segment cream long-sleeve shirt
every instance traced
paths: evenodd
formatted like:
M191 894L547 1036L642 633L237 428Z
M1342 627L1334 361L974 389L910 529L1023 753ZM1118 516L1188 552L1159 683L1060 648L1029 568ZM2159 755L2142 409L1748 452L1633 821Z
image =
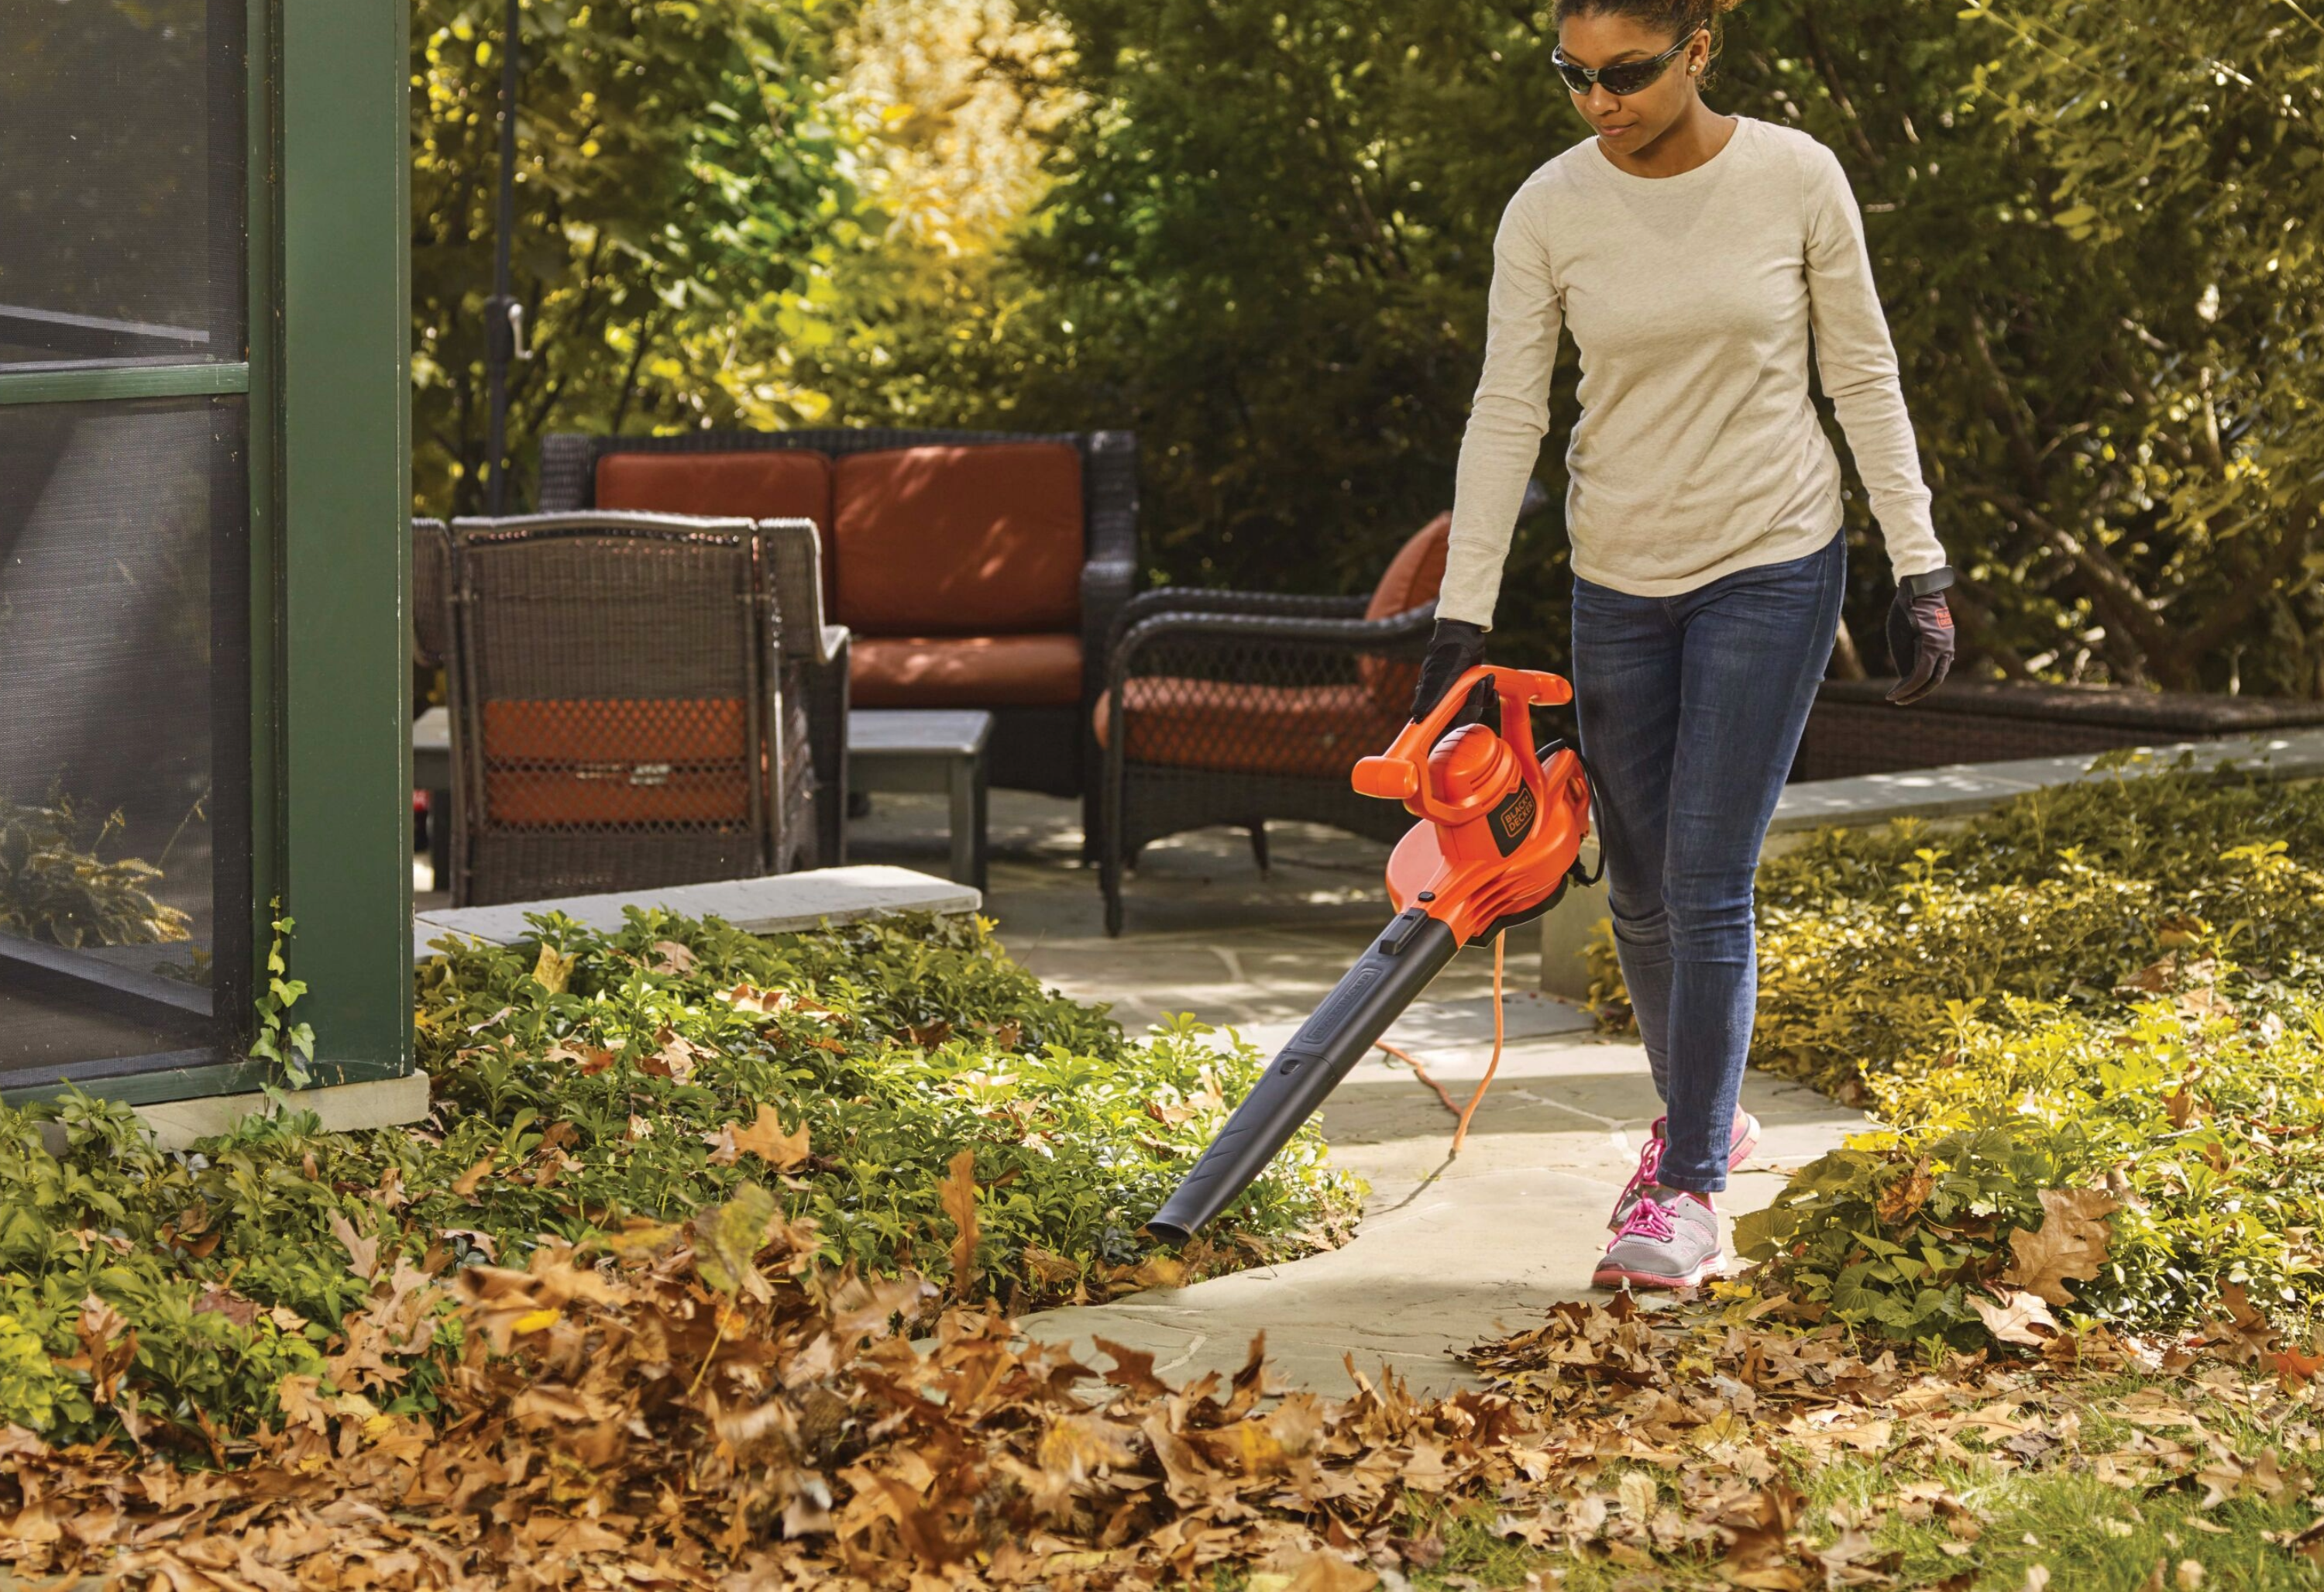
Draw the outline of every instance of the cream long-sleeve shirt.
M1508 204L1497 237L1484 368L1462 443L1440 616L1489 626L1516 517L1548 424L1547 396L1562 326L1572 329L1581 354L1581 415L1569 440L1567 521L1576 575L1619 592L1651 597L1685 593L1737 570L1800 557L1825 545L1841 523L1840 469L1809 394L1810 341L1899 578L1943 566L1889 332L1875 289L1858 208L1837 158L1806 133L1740 117L1728 144L1704 165L1675 177L1646 179L1620 170L1590 138L1536 170Z

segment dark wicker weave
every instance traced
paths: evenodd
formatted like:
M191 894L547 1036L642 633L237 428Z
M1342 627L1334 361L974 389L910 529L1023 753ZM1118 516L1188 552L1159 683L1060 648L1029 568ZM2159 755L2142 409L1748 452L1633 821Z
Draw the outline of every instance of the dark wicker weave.
M1081 583L1081 629L1084 659L1083 701L1075 708L998 705L988 758L991 781L999 786L1084 797L1085 833L1093 839L1098 824L1096 759L1090 713L1104 687L1105 643L1137 578L1137 445L1134 434L1122 431L1054 434L899 428L848 428L771 432L709 430L652 437L553 434L542 439L540 497L543 511L567 511L594 506L597 461L610 452L726 452L773 449L807 449L841 455L922 446L1056 441L1074 446L1082 455L1086 559Z
M1260 866L1267 865L1265 825L1269 819L1314 821L1388 842L1402 836L1413 821L1399 805L1357 796L1349 780L1355 761L1383 750L1404 725L1413 681L1434 622L1434 603L1379 620L1365 620L1366 599L1165 588L1138 595L1122 611L1109 653L1100 863L1107 933L1119 935L1123 925L1122 873L1148 842L1173 833L1219 824L1248 829ZM1296 746L1270 729L1293 700L1299 704L1305 731Z
M654 515L588 513L456 521L452 529L449 671L454 774L452 888L456 905L485 905L751 876L813 865L816 816L804 691L780 688L798 665L785 656L766 540L752 524ZM641 761L634 747L661 747Z
M416 517L413 521L413 593L412 617L414 658L422 667L442 667L448 651L451 541L449 529L439 520Z
M849 708L850 635L847 628L825 622L821 538L811 520L768 520L758 523L780 621L778 640L784 672L783 702L803 711L806 740L813 778L816 866L836 866L844 862L847 795L846 729Z
M2170 693L1978 682L1950 682L1907 711L1882 700L1892 681L1827 681L1821 686L1792 775L1797 780L1833 778L1960 763L1989 762L2251 734L2324 722L2324 703Z

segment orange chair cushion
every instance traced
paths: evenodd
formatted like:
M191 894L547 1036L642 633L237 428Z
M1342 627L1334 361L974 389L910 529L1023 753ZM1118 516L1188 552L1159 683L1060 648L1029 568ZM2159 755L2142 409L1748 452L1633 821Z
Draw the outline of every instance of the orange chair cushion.
M835 467L832 543L836 576L835 617L861 637L989 636L1073 630L1080 623L1080 580L1085 559L1080 456L1065 444L1023 443L910 448L843 456Z
M835 596L831 531L832 459L823 452L801 449L775 449L716 453L613 452L601 456L596 464L595 506L601 509L640 511L716 518L806 519L815 522L823 544L824 594L827 605Z
M1082 700L1083 647L1074 634L968 636L856 637L852 645L850 691L853 704L861 707L980 707L1076 704Z
M1347 779L1356 761L1386 747L1404 722L1403 708L1385 714L1366 687L1355 685L1292 687L1148 676L1126 681L1122 696L1130 731L1124 756L1133 762L1228 772ZM1093 727L1101 746L1111 745L1110 695L1096 704Z
M1364 616L1370 620L1386 619L1437 600L1445 567L1452 517L1449 512L1441 514L1407 540L1396 556L1373 593ZM1406 714L1418 681L1418 660L1364 655L1358 659L1360 676L1383 710Z
M486 822L497 827L545 828L662 824L693 826L747 824L751 816L744 704L740 699L606 700L501 700L483 704L481 733Z

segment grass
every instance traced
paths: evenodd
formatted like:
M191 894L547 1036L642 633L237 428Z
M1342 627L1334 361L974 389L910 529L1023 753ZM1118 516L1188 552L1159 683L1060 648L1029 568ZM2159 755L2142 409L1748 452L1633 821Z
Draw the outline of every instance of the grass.
M2312 1461L2323 1440L2311 1422L2260 1419L2213 1401L2199 1407L2209 1441L2195 1445L2200 1454L2232 1453L2249 1462L2273 1450L2287 1478L2280 1496L2215 1495L2200 1465L2132 1486L2102 1475L2098 1459L2135 1438L2140 1427L2108 1412L2134 1394L2187 1399L2190 1385L2182 1377L2111 1376L2074 1380L2035 1430L2065 1440L2034 1464L1971 1440L1959 1457L1943 1455L1903 1426L1904 1440L1884 1453L1820 1457L1777 1437L1778 1478L1799 1493L1796 1532L1810 1553L1830 1551L1849 1530L1861 1531L1871 1547L1858 1561L1879 1568L1874 1585L1989 1592L2023 1592L2038 1566L2059 1592L2310 1588L2324 1583L2317 1565L2282 1543L2320 1517L2294 1449ZM1644 1592L1645 1588L1737 1586L1715 1558L1648 1560L1633 1547L1536 1549L1509 1534L1505 1524L1524 1507L1503 1501L1442 1504L1414 1499L1402 1537L1442 1547L1434 1564L1406 1563L1407 1578L1417 1588L1557 1587L1570 1592ZM1610 1467L1589 1486L1618 1495L1624 1475L1645 1476L1660 1507L1683 1509L1686 1490L1680 1473L1639 1464ZM1926 1500L1940 1492L1967 1513L1932 1507Z

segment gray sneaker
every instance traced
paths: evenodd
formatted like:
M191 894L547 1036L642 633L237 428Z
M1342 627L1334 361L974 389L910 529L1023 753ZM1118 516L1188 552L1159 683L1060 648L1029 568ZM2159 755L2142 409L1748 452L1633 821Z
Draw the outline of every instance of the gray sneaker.
M1647 1188L1635 1203L1593 1274L1592 1286L1613 1288L1687 1288L1698 1286L1722 1269L1723 1259L1718 1217L1713 1210L1698 1196L1657 1185Z

